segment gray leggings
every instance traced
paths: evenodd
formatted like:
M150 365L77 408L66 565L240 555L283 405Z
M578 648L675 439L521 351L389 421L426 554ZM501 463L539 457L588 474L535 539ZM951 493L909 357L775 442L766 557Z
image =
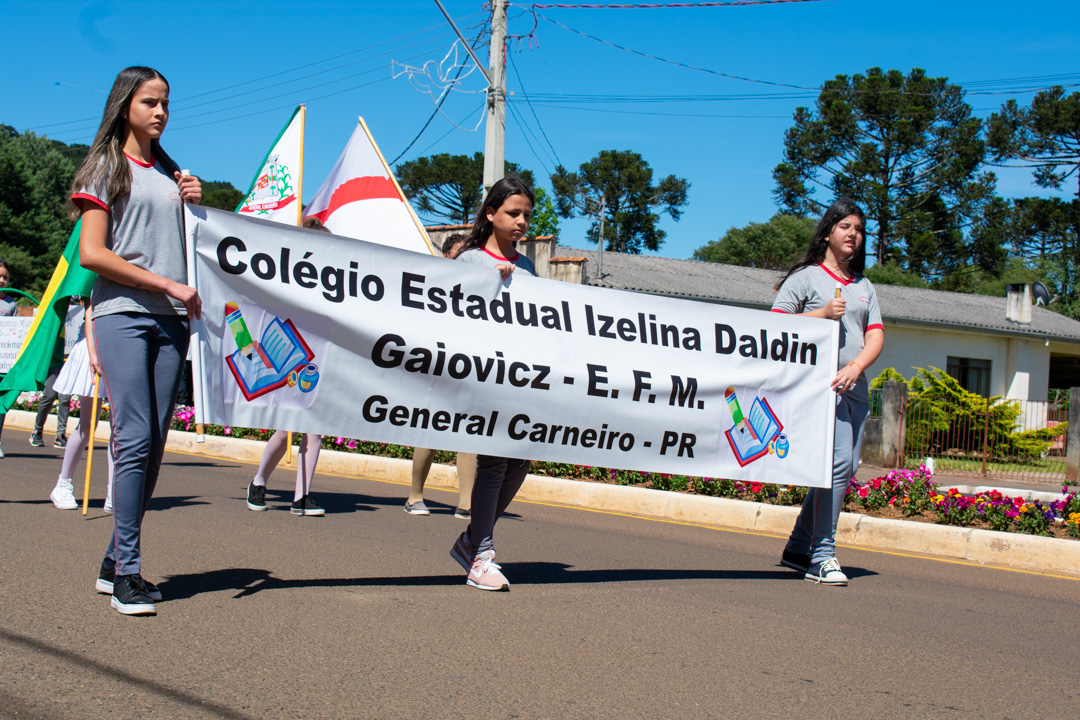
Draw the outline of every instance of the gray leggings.
M530 461L518 459L477 455L477 471L472 496L471 521L469 528L469 537L474 549L477 554L493 549L493 531L495 523L504 512L520 488L530 468Z
M105 557L115 562L117 575L141 573L141 549L140 540L142 519L155 489L190 336L187 317L178 316L121 313L102 316L94 321L95 342L110 400L115 473L113 499L114 530Z
M834 439L832 482L831 488L811 488L804 501L793 531L787 543L787 550L796 553L810 553L812 564L819 564L835 556L835 536L839 517L850 479L856 474L863 436L863 428L869 412L869 405L840 394L837 398Z

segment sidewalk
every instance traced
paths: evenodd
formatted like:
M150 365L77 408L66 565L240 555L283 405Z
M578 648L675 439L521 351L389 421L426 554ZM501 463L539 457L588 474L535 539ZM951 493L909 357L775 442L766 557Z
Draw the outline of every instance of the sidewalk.
M922 522L883 519L847 512L841 514L836 540L838 545L949 558L976 563L1080 577L1080 541L948 526ZM786 537L792 529L799 508L689 494L529 475L517 496L523 500L695 524L721 527L776 537ZM412 461L354 454L324 449L320 454L319 472L373 479L410 485ZM194 433L171 431L168 450L258 464L265 444L257 441L211 436L199 444ZM457 490L456 470L450 466L432 465L427 486ZM8 428L32 430L34 413L13 410L6 415ZM886 474L888 470L862 464L856 476L862 482ZM980 483L985 479L943 475L935 478L946 486L965 485L964 480ZM100 423L95 437L102 442L108 439L108 423ZM55 431L55 416L49 416L45 433ZM995 486L1015 494L1016 488L994 482ZM1028 483L1019 489L1042 490ZM1053 490L1060 496L1060 485Z

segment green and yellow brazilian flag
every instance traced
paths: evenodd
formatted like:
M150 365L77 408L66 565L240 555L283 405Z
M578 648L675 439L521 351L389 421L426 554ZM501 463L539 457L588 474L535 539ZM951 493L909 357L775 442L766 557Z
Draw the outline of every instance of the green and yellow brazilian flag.
M29 331L21 347L15 363L5 377L0 381L0 413L5 413L13 406L22 392L42 389L46 381L60 334L63 330L71 296L89 296L97 276L92 272L84 269L79 262L79 242L81 221L76 223L63 254L55 269Z

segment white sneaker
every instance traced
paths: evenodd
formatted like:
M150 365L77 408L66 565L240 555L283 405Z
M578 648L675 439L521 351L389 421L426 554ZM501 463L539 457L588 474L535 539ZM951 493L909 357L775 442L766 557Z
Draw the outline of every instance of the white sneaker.
M848 583L848 577L842 572L841 567L835 557L827 560L822 563L811 565L804 577L806 580L820 584L836 586L846 586Z
M56 509L69 510L73 510L78 508L78 504L74 497L72 480L63 478L59 478L57 483L50 495L50 499Z
M5 455L2 449L2 446L0 446L0 458L4 458L5 456Z

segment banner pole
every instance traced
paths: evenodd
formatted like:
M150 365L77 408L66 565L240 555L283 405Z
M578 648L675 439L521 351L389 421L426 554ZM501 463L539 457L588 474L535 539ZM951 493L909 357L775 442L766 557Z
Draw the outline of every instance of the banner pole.
M300 113L301 130L300 137L300 167L298 172L297 207L297 227L302 226L302 202L304 146L305 138L306 106L302 103L299 107ZM292 430L287 432L287 445L286 464L292 464L292 456L293 434Z
M194 405L194 414L197 443L205 443L205 391L203 379L203 371L201 333L203 321L199 319L191 318L191 341L194 345L194 350L191 354L192 370L192 398ZM197 289L197 280L195 266L195 257L194 238L187 237L186 220L186 204L181 201L183 206L181 218L183 226L182 230L185 240L185 246L188 284ZM190 175L190 170L181 170L181 175Z
M87 515L92 464L92 460L95 441L95 436L97 416L97 403L99 395L99 391L100 375L94 374L93 391L91 406L89 409L90 417L89 437L86 467L82 508L82 516ZM87 408L80 408L80 413L87 412Z

